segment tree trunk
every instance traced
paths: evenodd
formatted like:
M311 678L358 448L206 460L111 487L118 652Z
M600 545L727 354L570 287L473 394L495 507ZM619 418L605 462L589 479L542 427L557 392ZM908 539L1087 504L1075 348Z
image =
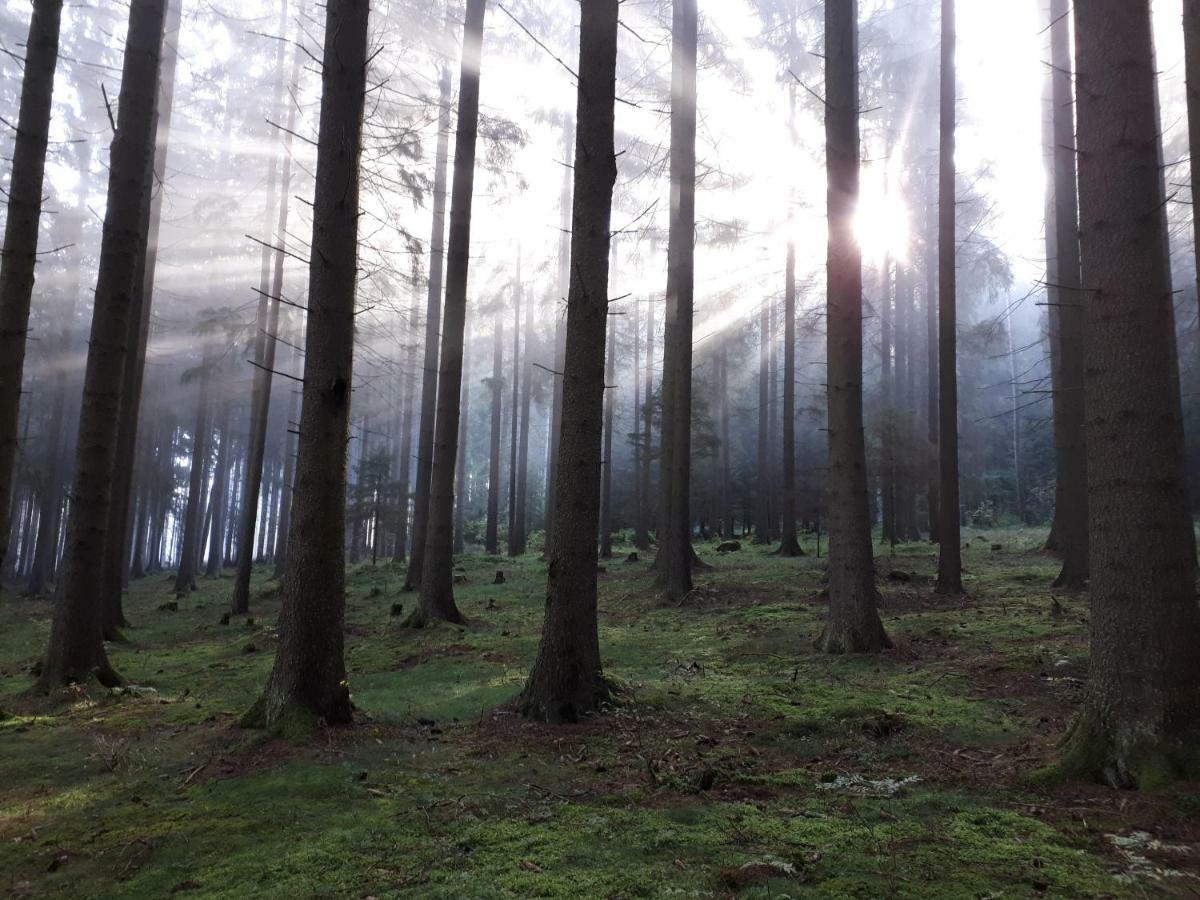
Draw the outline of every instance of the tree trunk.
M533 303L528 301L525 305L525 355L520 407L520 420L519 445L517 461L517 481L515 495L516 507L514 515L514 538L511 555L517 556L526 554L528 535L528 486L530 419L532 396L533 357L531 351L531 341L533 334Z
M930 195L926 203L926 213L925 292L924 305L926 332L926 413L927 435L931 461L927 473L927 513L930 543L936 544L940 542L939 524L940 518L939 473L940 446L939 391L938 377L939 369L937 266L937 233L936 206Z
M249 612L250 581L255 558L255 543L258 525L276 346L285 247L287 243L286 227L290 203L288 195L291 169L290 149L295 120L295 101L289 105L289 129L285 132L281 149L272 160L269 172L264 231L268 236L274 234L278 249L272 250L269 240L262 248L254 340L253 381L245 465L243 471L242 501L238 532L237 566L230 609L235 615ZM280 41L274 62L277 77L272 107L278 114L284 101L285 43ZM274 228L270 220L276 201L276 182L281 156L283 160L282 184L279 194L278 224ZM280 34L287 30L287 0L280 0ZM301 55L297 50L294 57L291 85L297 83ZM272 273L272 253L274 253L274 269Z
M1088 480L1084 374L1084 296L1081 292L1076 153L1068 0L1051 0L1051 52L1054 218L1054 274L1048 291L1052 328L1051 340L1056 343L1059 377L1052 386L1057 485L1055 518L1057 523L1056 540L1064 564L1054 586L1077 589L1085 586L1088 575Z
M881 328L880 359L881 435L880 483L882 504L881 541L893 547L896 543L895 434L895 401L893 367L893 316L891 286L891 258L885 256L880 274L879 308Z
M956 112L955 27L955 0L942 0L941 53L938 258L939 264L939 555L936 591L943 594L962 594L958 444L956 271L956 200L955 143Z
M52 109L54 78L58 55L62 0L35 0L27 42L18 121L15 137L0 274L0 572L3 572L11 525L8 517L17 454L23 372L34 283L42 205L45 164Z
M303 398L287 578L282 585L279 648L263 696L247 716L247 721L280 731L350 722L352 713L344 659L346 466L353 369L358 248L359 172L367 63L369 0L328 0L322 74L322 96L317 158Z
M861 254L854 232L854 217L858 200L860 163L857 0L826 4L826 108L829 231L827 275L828 443L829 614L825 629L816 645L829 653L877 653L890 644L878 614L868 502L868 485L863 417L863 308Z
M401 393L401 430L398 454L399 458L397 488L396 539L393 555L394 562L403 562L408 556L409 524L409 508L412 497L412 464L415 388L415 379L412 369L415 350L405 362L402 376ZM414 319L418 311L419 300L414 302L413 313Z
M463 380L461 396L461 411L458 433L458 447L461 448L455 471L454 524L453 529L454 535L453 554L462 554L465 548L466 507L469 500L469 470L470 462L469 449L471 382L471 368L470 335L464 342L463 367Z
M690 492L694 270L697 100L696 96L698 16L695 0L677 0L673 5L672 38L672 95L670 168L671 196L664 344L661 470L664 521L659 523L660 541L660 585L666 602L680 602L692 589L693 548L691 543Z
M1067 775L1096 778L1116 786L1150 788L1176 778L1200 779L1200 653L1200 608L1196 604L1194 543L1187 505L1183 434L1171 288L1167 266L1168 240L1162 192L1157 91L1149 0L1077 0L1074 7L1078 93L1079 186L1087 407L1087 446L1092 609L1090 675L1084 708L1065 742L1061 766Z
M645 547L649 547L651 490L652 484L651 478L653 451L653 395L654 355L655 341L654 335L655 317L652 301L648 299L646 317L646 344L644 401L642 405L643 435L641 439L642 456L639 476L641 485L640 503L637 512L639 524L639 531L645 535ZM635 431L638 423L635 418Z
M754 544L768 544L772 540L768 501L771 492L770 463L769 456L770 434L769 420L770 406L769 357L770 303L763 299L759 311L759 351L756 482L755 527Z
M507 553L514 557L517 544L515 516L516 512L518 481L517 469L518 465L518 435L519 427L520 347L521 327L520 312L523 298L521 280L521 250L518 246L516 275L514 287L513 340L513 352L511 368L512 376L512 387L510 411L509 469L507 523Z
M438 142L436 150L430 261L423 350L424 356L413 514L412 543L404 590L413 591L420 587L428 528L430 488L433 460L435 418L437 410L440 330L441 326L449 155L449 141L451 93L451 75L449 66L442 66L439 82Z
M731 423L728 366L728 337L724 334L716 336L719 342L718 359L719 373L718 380L719 384L721 460L720 476L721 538L731 538L735 535L730 497L731 449ZM794 435L794 416L788 419L793 425L790 433Z
M619 0L587 0L581 4L580 54L574 204L571 247L571 282L566 333L566 366L562 378L564 398L556 499L557 520L552 530L545 619L539 653L516 707L526 717L555 723L576 721L597 709L612 693L602 673L597 620L597 533L600 497L602 420L607 319L611 204L617 171L614 143L615 84Z
M460 623L465 620L454 602L453 583L454 498L455 468L459 452L458 437L463 368L464 340L475 160L478 131L480 72L486 0L468 0L463 55L447 260L447 285L438 386L438 401L426 542L418 606L406 623L411 627L421 627L436 619Z
M565 365L565 348L564 317L556 310L557 303L566 299L569 289L569 263L572 191L572 172L565 164L560 199L560 225L557 296L554 300L554 344L552 405L547 446L547 464L545 510L545 554L549 554L555 513L556 493L555 487L558 461L563 397L562 373ZM564 163L572 151L574 122L569 119L563 124L563 147Z
M493 369L489 384L491 396L491 420L487 512L485 536L485 549L488 554L497 554L499 549L498 532L502 469L502 439L504 386L503 371L503 345L504 339L503 306L497 308L493 330Z
M200 542L200 506L209 451L209 386L211 377L212 351L206 349L201 371L197 407L196 422L193 433L188 491L184 521L183 540L179 564L175 582L175 591L178 596L196 589L197 548Z
M612 546L612 499L613 477L612 464L616 390L616 339L616 328L608 328L608 345L604 379L602 478L600 502L600 535L599 554L601 559L611 559L613 555ZM615 271L616 263L615 240L613 240L613 263L611 269Z
M138 260L144 250L140 226L146 170L153 158L156 96L163 41L166 0L132 0L118 109L118 127L111 151L108 196L81 409L77 455L61 594L56 608L47 652L38 688L46 692L60 685L96 678L105 685L120 684L121 678L109 664L103 644L101 609L95 598L94 581L103 563L112 493L123 372L129 353L128 342Z
M222 404L216 432L220 435L220 441L209 507L212 512L212 524L209 534L209 548L205 576L209 579L217 579L221 577L223 565L223 550L227 512L227 499L231 459L231 433L230 425L232 401L226 399Z

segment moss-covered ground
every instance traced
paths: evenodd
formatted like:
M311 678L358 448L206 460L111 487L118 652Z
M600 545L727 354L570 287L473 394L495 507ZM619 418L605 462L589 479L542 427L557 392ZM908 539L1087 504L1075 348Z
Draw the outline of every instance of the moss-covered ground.
M131 587L128 642L111 648L114 664L135 686L123 692L79 691L39 700L25 695L49 628L49 602L4 595L0 603L0 890L17 897L724 897L1109 897L1200 896L1200 787L1130 795L1091 785L1032 786L1026 777L1049 761L1082 695L1086 673L1086 596L1051 594L1055 561L1038 551L1037 532L966 533L967 598L931 595L935 556L926 544L879 550L884 619L897 647L880 658L829 658L812 649L824 612L821 558L781 560L754 546L723 555L698 547L713 566L684 605L663 607L652 590L647 561L612 560L601 577L601 626L605 667L625 688L621 704L583 725L555 728L526 724L497 709L517 692L535 652L542 615L543 563L468 554L457 591L470 626L403 631L392 605L412 606L399 566L355 566L349 580L347 658L358 723L352 729L320 731L304 744L269 739L235 725L265 679L276 639L277 592L263 573L257 584L252 616L220 625L230 581L208 582L171 611L171 583L161 574Z

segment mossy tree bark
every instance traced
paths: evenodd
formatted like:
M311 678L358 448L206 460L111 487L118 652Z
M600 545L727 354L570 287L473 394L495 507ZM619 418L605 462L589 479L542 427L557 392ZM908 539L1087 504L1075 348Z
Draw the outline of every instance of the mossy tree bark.
M956 193L955 148L956 135L955 0L941 0L940 138L938 208L939 334L939 552L936 591L943 594L963 594L959 486L957 353L956 242Z
M140 257L144 252L144 233L141 229L146 173L154 154L155 114L167 0L132 0L125 51L116 132L110 157L108 194L81 409L71 509L68 523L61 593L38 686L42 690L95 677L106 685L117 684L122 680L109 664L103 643L102 612L95 589L96 574L102 570L107 539L120 540L122 536L107 534L122 394L122 378L129 354L130 323Z
M826 112L829 235L827 271L828 445L829 616L816 646L829 653L877 652L890 645L878 613L869 511L863 412L862 260L853 228L858 197L860 164L857 0L826 4Z
M327 4L313 228L304 381L287 577L283 580L279 648L264 693L246 722L277 730L318 722L332 725L349 723L352 715L344 659L346 477L354 348L360 162L367 63L369 0L330 0Z
M437 619L458 623L465 621L455 602L453 588L453 561L456 466L460 450L459 435L471 225L479 112L480 73L486 0L468 0L465 27L446 271L447 278L438 385L438 393L427 531L418 605L405 624L420 628Z
M608 291L611 206L617 171L614 147L615 89L619 0L582 0L581 14L574 206L571 239L571 283L568 302L563 409L556 488L556 520L551 544L545 620L538 655L516 708L527 717L556 723L577 721L594 710L612 693L602 673L597 620L597 537L601 488L602 425L605 388L605 340L608 323Z
M1087 413L1087 443L1092 605L1090 675L1085 706L1064 745L1061 766L1065 774L1099 779L1122 788L1149 787L1174 778L1200 778L1200 609L1196 601L1194 545L1187 505L1179 376L1173 351L1175 335L1158 133L1158 104L1150 0L1076 0L1074 11L1077 67L1079 178Z
M14 144L0 276L0 573L3 569L11 531L10 513L15 461L17 457L21 392L41 216L45 162L51 117L54 80L59 44L62 0L35 0L26 49L20 108Z

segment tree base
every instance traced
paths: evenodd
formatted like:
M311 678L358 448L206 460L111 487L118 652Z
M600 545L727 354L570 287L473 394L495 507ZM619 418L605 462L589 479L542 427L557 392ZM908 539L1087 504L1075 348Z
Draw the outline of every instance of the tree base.
M1086 590L1088 585L1088 575L1068 572L1065 567L1052 584L1052 588L1075 592Z
M936 595L959 596L966 594L961 579L943 579L939 577L935 584L933 591Z
M86 686L94 682L107 689L123 687L128 682L106 662L100 665L84 670L65 669L60 671L43 668L32 690L34 694L46 696L61 688L71 686Z
M453 625L466 626L468 621L452 602L450 608L437 611L429 610L420 605L402 622L400 627L411 629L423 629L431 626L438 622L445 622Z
M1187 734L1174 737L1156 735L1145 730L1132 728L1123 735L1108 735L1088 712L1084 712L1074 721L1061 742L1059 761L1034 775L1033 780L1042 784L1066 781L1090 781L1128 790L1157 789L1176 782L1200 780L1200 726L1193 726Z
M894 646L876 615L875 621L852 625L848 623L828 624L815 643L815 648L821 652L836 655L877 654Z
M238 721L241 728L265 730L273 736L296 742L305 742L318 728L350 725L353 721L353 710L348 691L344 686L339 686L339 691L314 707L295 698L270 699L270 687Z
M794 534L789 537L785 537L782 541L780 546L772 555L783 558L797 558L806 556L805 552Z
M600 674L565 688L542 683L535 671L519 696L510 704L510 708L523 718L552 725L575 724L591 716L618 696L619 690L615 684Z

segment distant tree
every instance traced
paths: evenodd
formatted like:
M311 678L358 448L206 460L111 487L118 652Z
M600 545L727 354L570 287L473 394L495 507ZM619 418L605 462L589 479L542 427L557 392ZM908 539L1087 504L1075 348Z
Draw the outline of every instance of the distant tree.
M939 555L936 591L946 594L963 593L961 556L959 486L957 358L956 213L955 142L957 92L955 57L956 41L955 0L941 0L942 17L941 38L938 262L939 266L939 497Z
M1090 675L1084 708L1065 740L1061 765L1067 775L1099 779L1122 788L1149 788L1171 779L1200 779L1200 613L1195 594L1196 560L1186 493L1179 375L1173 350L1175 335L1164 203L1150 0L1076 0L1074 7L1078 109L1079 186L1088 419L1087 443L1091 570Z
M465 621L453 598L454 489L456 466L460 450L458 437L463 371L464 340L472 210L479 117L479 87L486 0L467 0L466 16L447 256L447 286L442 327L436 416L427 531L418 605L406 623L410 627L423 627L432 620Z
M532 351L534 303L526 301L524 323L525 345L520 401L520 425L518 441L516 485L514 494L516 506L513 517L513 533L510 537L510 555L517 556L525 554L528 540L528 507L530 418L532 405L534 364ZM519 295L523 294L520 269L518 265L517 287Z
M352 713L344 660L346 474L354 352L356 287L358 275L359 174L368 55L369 0L327 0L313 224L303 397L287 576L282 587L279 648L264 693L245 718L246 724L284 730L318 721L331 725L349 723Z
M56 606L47 652L37 686L46 692L60 685L97 678L104 685L118 685L122 679L110 665L104 649L100 605L96 602L95 579L103 563L112 490L123 372L129 352L128 342L139 258L144 251L141 224L147 169L153 157L156 104L167 0L131 0L116 128L110 159L108 195L84 383L72 500L69 517L60 598Z
M863 425L863 307L861 252L854 233L854 216L858 200L860 156L858 70L858 0L825 4L826 42L825 116L827 143L829 240L827 272L828 434L829 469L827 493L829 544L829 616L817 647L829 653L877 652L891 645L878 614L868 500L865 439Z
M20 105L14 145L0 275L0 573L4 570L5 555L9 544L13 474L18 448L20 406L31 303L34 285L45 167L51 117L55 69L58 57L62 0L35 0L27 41Z
M492 375L487 384L491 396L490 411L490 433L487 511L485 530L485 551L491 555L499 552L499 523L502 464L503 401L505 385L503 374L504 341L503 304L498 304L494 315L493 338L493 366Z
M185 373L185 378L194 378L198 383L196 415L193 431L183 535L175 582L175 594L181 595L196 589L196 576L201 552L200 543L202 524L200 512L210 450L211 433L210 390L214 360L214 350L210 341L204 352L204 356L198 371Z
M552 530L545 619L537 659L516 706L523 716L554 723L574 722L594 711L612 693L601 666L597 616L597 535L600 507L606 332L608 326L610 225L617 168L614 146L615 90L619 0L583 0L581 7L577 133L574 160L574 205L571 234L571 285L568 299L562 421L556 489L556 521Z

